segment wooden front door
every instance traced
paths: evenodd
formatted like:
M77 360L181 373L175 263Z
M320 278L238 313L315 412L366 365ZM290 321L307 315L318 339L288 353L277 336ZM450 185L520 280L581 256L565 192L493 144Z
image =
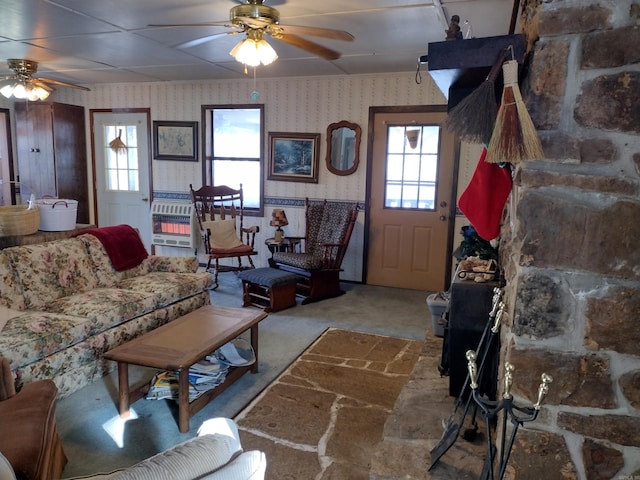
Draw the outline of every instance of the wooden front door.
M450 277L451 242L455 217L455 199L453 194L456 148L455 137L442 126L446 116L446 107L438 106L415 111L373 110L370 115L371 149L369 165L370 186L369 193L367 284L431 291L445 290Z

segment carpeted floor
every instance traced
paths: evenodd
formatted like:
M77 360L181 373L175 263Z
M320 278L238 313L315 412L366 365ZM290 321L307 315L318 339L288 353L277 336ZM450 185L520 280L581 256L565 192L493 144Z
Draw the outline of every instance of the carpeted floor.
M236 417L245 449L258 449L264 451L268 459L266 480L305 479L369 479L371 460L382 437L385 423L418 358L422 346L421 342L391 337L330 328L276 380Z
M69 461L64 472L64 478L108 471L132 465L195 435L199 425L208 418L217 416L234 417L276 378L311 344L328 328L333 327L413 340L422 342L431 330L431 320L426 303L427 292L423 292L353 284L342 284L347 293L340 297L306 305L301 305L271 314L260 323L260 350L259 373L246 375L192 418L190 432L182 434L177 430L175 402L165 400L157 401L140 400L131 407L136 417L125 422L120 420L118 414L117 374L113 373L58 402L57 413L58 426ZM211 293L212 304L238 307L242 306L241 283L234 274L220 275L221 286ZM147 382L155 372L150 369L131 367L131 383Z

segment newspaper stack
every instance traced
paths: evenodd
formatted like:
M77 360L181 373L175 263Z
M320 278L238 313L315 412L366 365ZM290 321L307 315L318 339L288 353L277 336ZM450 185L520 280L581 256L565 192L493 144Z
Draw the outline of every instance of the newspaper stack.
M228 371L228 367L217 362L204 360L193 365L189 370L189 401L195 400L203 393L220 385L225 379ZM178 399L178 379L179 377L177 372L164 371L159 373L152 379L150 389L146 398L150 400L171 399Z
M191 366L189 370L189 401L195 400L203 393L220 385L226 378L229 368L251 366L256 360L255 352L249 341L243 338L239 337L224 345L197 363ZM178 399L179 395L179 376L177 372L165 371L157 374L152 380L149 391L146 398L150 400L169 399Z

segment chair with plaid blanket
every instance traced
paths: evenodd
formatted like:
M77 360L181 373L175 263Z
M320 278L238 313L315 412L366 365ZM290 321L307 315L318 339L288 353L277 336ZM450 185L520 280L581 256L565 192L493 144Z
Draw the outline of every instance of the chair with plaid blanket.
M358 214L360 207L358 203L322 201L313 202L306 198L306 235L302 237L288 237L301 240L301 251L293 252L274 252L273 257L269 260L272 267L298 274L302 278L298 283L298 290L304 297L303 304L338 296L344 293L340 286L339 276L341 267Z

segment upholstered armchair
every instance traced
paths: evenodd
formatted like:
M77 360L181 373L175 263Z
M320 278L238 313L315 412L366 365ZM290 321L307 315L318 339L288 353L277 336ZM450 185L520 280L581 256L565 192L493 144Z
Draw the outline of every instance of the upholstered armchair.
M61 478L63 469L67 461L57 429L55 417L57 395L58 389L52 380L41 380L25 384L17 393L14 379L7 358L0 358L0 428L2 432L0 436L0 452L10 464L18 480L55 480Z
M339 275L341 267L357 217L360 207L357 203L323 201L319 202L313 202L306 198L306 235L302 237L288 237L292 239L300 238L302 247L300 252L274 252L270 262L272 267L298 274L300 278L298 289L305 297L302 304L338 296L344 293L340 286Z

